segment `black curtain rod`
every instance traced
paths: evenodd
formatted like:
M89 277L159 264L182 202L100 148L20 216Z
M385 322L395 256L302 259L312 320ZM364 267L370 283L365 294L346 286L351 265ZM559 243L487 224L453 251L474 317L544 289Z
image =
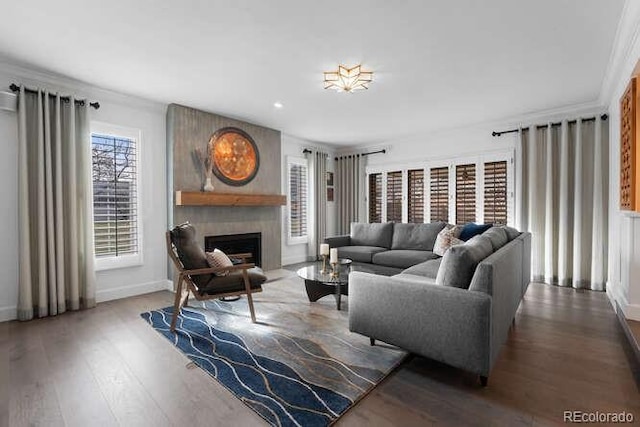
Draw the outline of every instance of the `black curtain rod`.
M312 154L313 152L312 150L305 148L303 150L303 154ZM326 157L329 155L325 153L324 152L324 156Z
M11 91L16 92L20 92L20 87L13 82L9 87ZM99 109L100 107L99 102L90 102L89 105L95 109ZM33 89L25 87L25 92L34 93L38 93L38 90ZM70 96L60 96L61 100L64 102L70 102ZM76 105L85 105L85 100L75 100ZM49 93L49 95L54 97L57 95Z
M510 129L512 130L500 131L493 131L492 136L496 137L505 134L517 132L521 129ZM588 118L582 119L582 122L586 122L595 121L596 117L592 117ZM543 125L536 125L536 129L540 129L548 127L548 123ZM551 123L551 126L554 127L561 126L562 122ZM607 120L609 115L603 114L599 117L603 120ZM577 120L568 121L569 124L573 124L577 122Z
M375 151L366 153L362 153L350 155L340 156L341 159L342 158L346 158L360 156L364 156L362 157L369 155L382 153L382 154L386 153L386 149L382 149L382 150ZM336 162L339 158L339 157L335 157Z

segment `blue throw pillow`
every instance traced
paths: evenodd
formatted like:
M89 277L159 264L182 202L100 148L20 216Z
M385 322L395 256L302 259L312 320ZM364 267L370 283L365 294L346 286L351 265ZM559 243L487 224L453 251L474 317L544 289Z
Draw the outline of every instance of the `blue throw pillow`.
M463 241L466 241L473 237L473 236L478 235L483 233L493 226L493 224L486 224L466 223L463 227L458 238Z

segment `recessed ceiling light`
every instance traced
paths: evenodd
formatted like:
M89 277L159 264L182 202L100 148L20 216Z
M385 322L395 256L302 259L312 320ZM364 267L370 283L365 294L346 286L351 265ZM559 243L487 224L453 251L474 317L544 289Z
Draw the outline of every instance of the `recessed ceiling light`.
M279 109L283 108L283 104L280 102L276 102L272 105L276 108Z

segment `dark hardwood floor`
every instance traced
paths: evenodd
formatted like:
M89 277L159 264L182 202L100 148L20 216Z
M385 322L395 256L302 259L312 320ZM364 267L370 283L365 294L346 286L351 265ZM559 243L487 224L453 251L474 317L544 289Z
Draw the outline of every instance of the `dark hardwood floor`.
M11 322L0 324L0 424L14 426L38 425L55 426L133 425L146 426L177 425L237 426L264 425L262 420L202 370L193 367L183 355L140 319L139 312L171 304L172 293L160 292L101 304L95 309L25 323ZM418 426L427 425L477 426L561 425L564 410L630 412L640 421L640 394L634 382L625 350L625 340L605 294L532 284L519 310L514 327L485 388L479 387L474 376L424 358L414 357L402 365L336 423L342 426Z

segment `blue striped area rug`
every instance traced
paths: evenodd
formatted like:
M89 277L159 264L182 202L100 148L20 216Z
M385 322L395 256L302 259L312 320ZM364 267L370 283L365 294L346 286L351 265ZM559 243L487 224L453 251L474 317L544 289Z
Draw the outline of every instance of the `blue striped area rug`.
M264 285L264 292L253 295L258 324L251 324L245 297L236 302L208 301L205 307L185 307L179 317L175 334L169 331L172 307L141 313L142 318L201 368L207 372L272 426L329 426L370 391L405 358L406 353L394 347L383 345L370 346L368 338L348 332L347 310L336 311L334 300L329 297L311 304L302 291L303 284L291 277L286 277Z

